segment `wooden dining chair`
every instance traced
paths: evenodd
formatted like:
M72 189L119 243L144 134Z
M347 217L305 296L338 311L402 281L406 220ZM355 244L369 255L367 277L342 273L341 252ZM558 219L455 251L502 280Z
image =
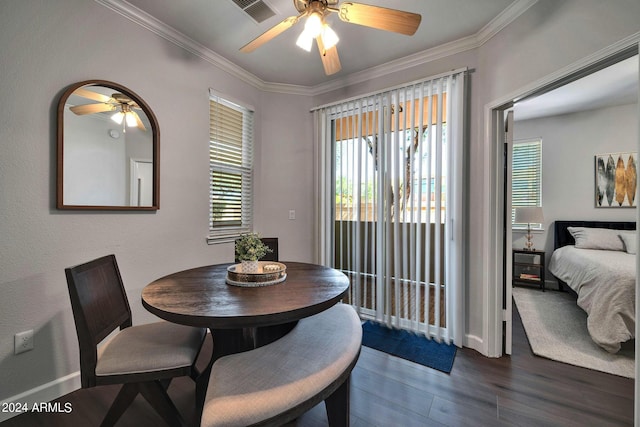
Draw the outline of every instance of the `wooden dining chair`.
M102 422L103 426L113 426L135 398L139 392L165 420L170 426L186 424L166 391L172 378L187 375L194 379L199 374L195 365L205 334L205 330L170 323L165 321L132 327L132 315L119 270L114 255L108 255L83 264L65 269L67 281L79 344L81 379L82 388L113 384L124 384ZM105 340L117 327L120 331L109 340ZM98 348L102 340L107 342Z

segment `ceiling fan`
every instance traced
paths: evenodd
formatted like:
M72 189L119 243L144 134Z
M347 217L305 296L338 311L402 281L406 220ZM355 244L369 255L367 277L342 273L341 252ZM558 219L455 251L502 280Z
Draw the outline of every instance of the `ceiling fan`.
M70 110L77 115L81 115L92 114L111 111L118 111L110 118L116 122L124 126L135 127L145 131L146 129L138 114L133 109L140 109L137 103L127 96L121 93L115 93L109 96L88 90L84 88L77 88L73 94L99 102L90 104L77 105L70 107Z
M293 0L294 5L300 15L289 17L268 30L241 48L240 51L247 53L251 52L293 26L303 17L307 17L304 30L297 40L296 44L309 52L313 41L315 37L326 75L330 75L340 71L341 66L336 46L338 38L334 31L327 25L324 18L331 13L337 13L340 20L346 22L407 35L414 35L421 21L421 15L399 10L350 2L343 2L340 6L336 7L339 0Z

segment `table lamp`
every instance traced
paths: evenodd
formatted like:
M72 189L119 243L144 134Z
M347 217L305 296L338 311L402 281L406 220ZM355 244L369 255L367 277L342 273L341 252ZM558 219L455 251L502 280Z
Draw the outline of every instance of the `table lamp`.
M515 216L514 222L520 224L527 223L527 229L526 240L524 250L532 251L536 249L533 246L531 230L531 223L538 223L542 224L544 220L543 212L541 207L529 206L531 207L516 207Z

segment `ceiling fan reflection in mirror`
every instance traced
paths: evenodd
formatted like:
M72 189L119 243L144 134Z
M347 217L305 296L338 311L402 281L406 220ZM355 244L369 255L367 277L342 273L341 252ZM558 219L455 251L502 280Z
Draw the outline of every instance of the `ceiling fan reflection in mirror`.
M414 35L421 22L421 15L399 10L350 2L344 2L336 8L338 0L292 0L299 15L289 17L268 30L241 48L240 51L247 53L251 52L277 36L297 23L301 18L306 17L304 29L298 38L296 45L310 52L314 39L316 40L326 75L332 75L339 71L341 66L336 46L339 37L328 25L325 20L326 16L332 13L337 13L340 20L345 22L407 35Z
M113 111L117 112L110 117L115 122L123 125L123 132L126 132L126 127L137 127L145 132L145 126L137 113L133 109L140 109L137 103L124 94L119 93L115 93L110 96L88 90L84 88L79 88L74 91L74 94L91 100L98 101L98 103L86 104L73 106L68 109L77 115L82 115Z

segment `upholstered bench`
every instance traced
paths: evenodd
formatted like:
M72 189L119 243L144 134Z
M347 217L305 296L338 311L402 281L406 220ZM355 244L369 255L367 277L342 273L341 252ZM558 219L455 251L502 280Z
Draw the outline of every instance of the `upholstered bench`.
M352 306L345 304L338 304L325 311L302 320L286 335L273 343L245 352L222 357L213 364L201 420L201 427L238 426L278 426L295 419L324 400L330 426L349 426L349 384L350 374L359 356L362 338L361 321Z

